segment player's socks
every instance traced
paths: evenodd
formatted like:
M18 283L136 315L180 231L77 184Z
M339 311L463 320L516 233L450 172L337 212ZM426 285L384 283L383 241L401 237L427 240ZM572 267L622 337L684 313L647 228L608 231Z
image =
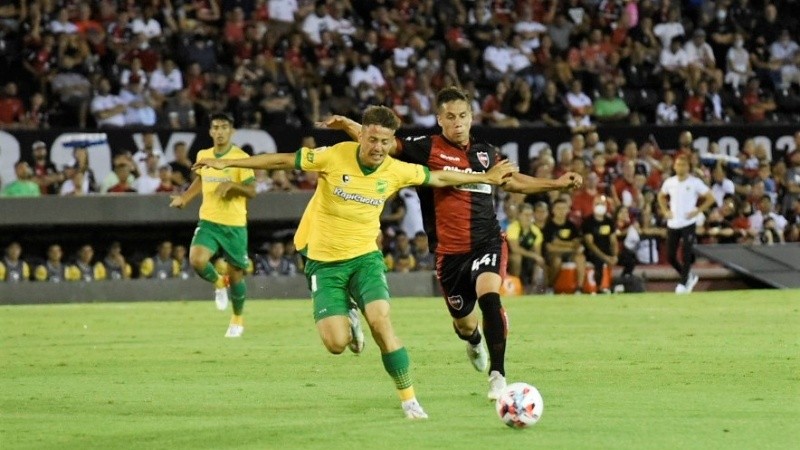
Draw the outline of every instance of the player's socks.
M218 288L224 287L224 284L219 283L225 283L223 279L218 273L211 262L207 262L203 269L199 271L196 271L199 276L205 280L210 282Z
M486 293L477 300L483 316L483 330L487 345L490 359L490 365L489 372L496 371L501 375L505 376L504 363L504 358L506 345L507 331L507 321L505 312L501 304L499 293Z
M232 325L236 325L243 326L243 316L241 315L233 314L231 318L230 323Z
M242 314L246 296L246 284L244 280L240 280L239 282L231 284L230 289L231 295L231 299L233 306L233 311L234 315L240 315Z
M385 370L391 376L394 381L401 400L408 400L403 396L408 396L410 392L410 398L414 398L414 393L409 369L410 365L408 354L405 348L401 348L390 353L382 354L382 360Z
M471 335L467 336L461 335L455 325L453 323L454 330L458 337L462 340L469 342L472 346L476 346L481 343L482 337L479 328L476 328Z

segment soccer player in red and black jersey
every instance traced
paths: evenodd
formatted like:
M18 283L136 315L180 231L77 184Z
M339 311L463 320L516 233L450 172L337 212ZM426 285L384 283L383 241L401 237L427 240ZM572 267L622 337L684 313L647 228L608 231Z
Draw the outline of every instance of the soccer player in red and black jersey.
M457 336L467 342L467 354L476 370L483 371L489 368L489 399L495 400L506 386L504 362L507 332L507 320L499 295L502 278L506 270L507 247L495 215L491 185L471 184L420 192L426 230L432 242L436 242L436 270ZM401 160L428 166L432 170L449 170L465 172L485 172L501 159L497 147L475 140L470 134L472 115L469 97L456 87L446 87L437 94L437 120L442 130L442 134L398 139L394 156ZM509 192L532 194L553 190L568 190L580 187L582 183L581 175L570 172L557 179L541 179L518 173L514 173L503 189ZM335 116L322 123L329 128L344 129L353 139L360 134L360 125L344 117ZM484 346L475 306L477 302L483 316L483 331L488 348L488 355Z

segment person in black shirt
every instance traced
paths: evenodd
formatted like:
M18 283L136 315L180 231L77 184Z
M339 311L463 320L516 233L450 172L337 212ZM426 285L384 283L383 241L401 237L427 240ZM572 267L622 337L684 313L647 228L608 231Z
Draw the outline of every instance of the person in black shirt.
M605 265L612 267L617 264L619 251L614 226L614 222L607 214L607 198L602 195L596 197L594 201L593 211L593 215L584 220L582 227L582 232L586 249L586 259L594 265L594 274L596 285L600 290L602 282L603 271Z
M584 254L584 248L581 244L579 231L575 224L568 220L569 207L565 200L559 199L554 202L552 208L552 216L543 229L545 256L549 266L549 286L553 286L560 272L562 263L572 261L576 262L577 286L584 286L586 256Z
M537 99L533 109L540 114L540 119L548 125L553 126L562 126L566 124L566 118L568 111L563 100L559 94L555 82L548 80L543 94Z

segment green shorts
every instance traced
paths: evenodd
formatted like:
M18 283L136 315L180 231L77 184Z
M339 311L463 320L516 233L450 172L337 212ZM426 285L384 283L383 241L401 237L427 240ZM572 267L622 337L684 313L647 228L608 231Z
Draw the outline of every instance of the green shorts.
M248 234L246 226L232 226L224 225L204 220L200 220L194 234L191 244L191 246L201 246L209 249L213 255L220 251L228 263L238 268L245 270L249 267L248 248Z
M305 272L309 288L312 294L315 322L330 316L348 316L351 296L355 301L362 312L367 303L377 300L389 300L389 290L385 274L386 267L382 254L376 251L349 260L332 262L322 262L309 259L305 267Z

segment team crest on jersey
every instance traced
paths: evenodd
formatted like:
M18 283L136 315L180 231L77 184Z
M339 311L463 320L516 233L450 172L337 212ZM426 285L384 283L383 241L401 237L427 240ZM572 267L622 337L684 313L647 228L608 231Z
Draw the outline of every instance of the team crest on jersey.
M488 152L477 152L477 156L478 160L484 168L488 168L490 162Z
M313 163L314 161L314 150L307 152L307 154L306 159L309 161L307 162Z
M376 184L376 191L379 193L385 193L388 187L388 182L385 180L378 180Z
M451 296L447 297L447 301L448 303L451 307L452 308L456 310L461 310L464 304L463 298L459 295L454 295L456 296Z

